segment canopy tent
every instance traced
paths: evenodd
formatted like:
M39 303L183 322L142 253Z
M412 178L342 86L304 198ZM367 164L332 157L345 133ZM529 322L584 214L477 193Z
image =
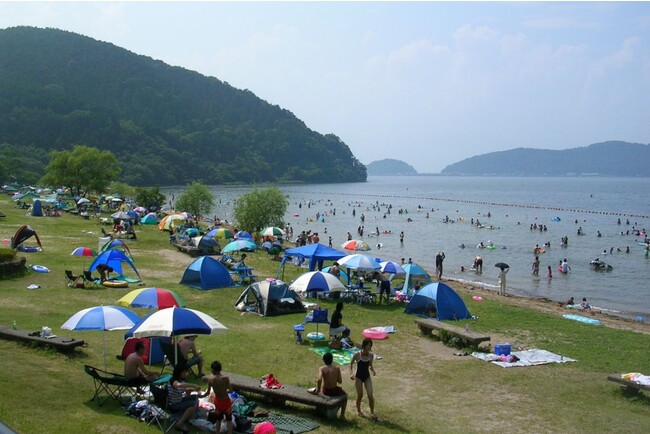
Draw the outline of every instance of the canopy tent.
M282 281L273 279L268 279L263 281L252 284L245 289L235 303L235 307L239 310L243 311L253 309L263 316L270 316L284 314L305 312L305 308L296 292L292 290Z
M93 262L88 271L93 271L101 264L105 264L113 269L118 275L123 275L122 263L125 262L134 270L139 279L142 279L131 258L121 251L113 249L108 249L100 254Z
M315 243L295 248L285 250L283 259L278 270L278 277L283 270L285 262L289 260L293 257L296 257L309 260L309 271L313 271L318 268L319 270L322 269L323 261L328 260L335 261L346 256L346 254L319 243Z
M11 248L15 249L28 239L33 236L36 238L37 243L41 250L43 249L41 242L35 230L30 226L24 225L19 228L11 239Z
M412 296L415 291L416 285L421 288L432 282L430 275L421 267L414 263L408 263L402 266L402 267L405 272L404 277L396 277L396 279L404 279L404 284L400 287L395 285L395 289L404 291L407 290L407 296Z
M155 213L152 212L147 214L142 218L141 223L141 224L145 225L153 225L158 224L158 219Z
M432 316L431 313L435 311L435 318L438 320L455 320L470 319L471 315L464 302L461 298L452 288L445 284L440 282L436 282L425 286L418 291L410 300L406 307L405 312L409 314L414 314Z
M196 259L188 265L182 277L180 283L201 290L206 290L234 286L234 283L227 268L217 260L208 256L203 256Z
M35 199L31 210L31 216L38 217L42 217L43 213L41 201L40 199Z

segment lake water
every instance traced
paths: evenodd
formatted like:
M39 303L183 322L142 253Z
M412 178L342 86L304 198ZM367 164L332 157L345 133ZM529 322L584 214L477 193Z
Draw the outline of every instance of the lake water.
M433 274L435 270L435 255L439 251L446 253L443 276L478 284L490 289L496 289L498 270L493 264L503 261L511 266L507 278L509 292L565 302L572 295L577 301L585 297L593 306L631 316L650 317L650 290L647 279L650 268L650 258L643 256L642 237L632 235L634 229L650 229L650 179L580 177L572 178L519 178L418 176L414 177L370 177L366 183L360 183L278 186L290 200L285 221L294 228L294 237L303 230L318 232L322 243L327 244L331 235L333 247L340 250L349 232L357 239L357 228L362 224L365 229L363 238L373 249L366 254L388 260L411 259ZM231 221L233 200L252 189L246 186L232 187L211 186L219 201L212 214ZM540 277L532 277L531 268L535 244L542 246L547 242L552 244L540 257ZM614 267L609 273L591 270L588 262L597 257ZM468 270L477 254L484 259L483 273L478 275L472 271L460 272L461 265ZM565 275L558 272L558 264L563 258L567 259L572 271ZM476 249L480 241L486 244L491 240L496 250ZM530 230L532 224L546 225L547 231ZM182 191L177 188L169 188L162 191L176 196ZM487 226L479 229L470 223L472 218ZM545 276L549 264L554 272L551 280ZM560 240L568 235L568 247L562 248ZM316 213L325 214L324 222L316 220ZM585 236L577 236L578 226L583 229ZM404 231L404 243L400 245L399 234ZM444 223L446 215L455 223ZM370 234L378 228L380 235Z

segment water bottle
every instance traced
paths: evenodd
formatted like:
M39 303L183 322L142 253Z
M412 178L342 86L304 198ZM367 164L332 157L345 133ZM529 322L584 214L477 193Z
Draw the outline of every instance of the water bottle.
M470 327L468 323L466 323L465 327L465 331L468 332L470 331Z
M12 326L13 330L17 330L17 325L16 320L14 320Z

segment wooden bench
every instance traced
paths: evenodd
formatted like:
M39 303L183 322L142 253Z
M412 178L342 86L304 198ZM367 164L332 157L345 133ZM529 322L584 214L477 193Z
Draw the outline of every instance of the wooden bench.
M608 375L607 379L610 381L615 382L621 385L622 392L626 395L631 396L638 394L641 389L650 391L650 386L646 385L639 384L630 380L624 379L622 373L617 373Z
M267 401L276 404L284 405L288 401L294 402L309 406L315 407L317 412L331 419L335 418L339 409L347 400L346 396L329 397L322 394L315 395L310 393L304 388L285 384L283 388L279 389L267 389L260 387L260 380L252 377L231 373L224 372L223 375L229 377L232 389L240 393L260 395Z
M414 320L424 335L431 335L433 330L443 330L447 333L458 337L463 341L471 344L477 346L482 342L491 340L490 336L483 335L475 332L467 331L464 328L448 324L437 320L421 318Z
M198 248L194 246L184 245L173 243L173 244L178 250L191 256L192 257L198 257L199 255L199 250Z
M9 327L0 326L0 337L7 339L28 342L32 342L41 345L45 345L53 347L61 351L71 351L76 347L83 346L86 342L83 340L78 340L70 338L57 337L49 338L43 338L39 336L30 336L31 332L24 330L15 330Z

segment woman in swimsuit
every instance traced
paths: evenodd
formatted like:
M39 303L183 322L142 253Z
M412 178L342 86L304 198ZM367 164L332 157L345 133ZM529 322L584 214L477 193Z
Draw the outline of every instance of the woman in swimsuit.
M363 396L363 391L364 385L368 396L371 418L376 419L374 412L374 400L372 382L370 374L376 375L373 365L373 361L374 355L371 351L373 343L371 339L365 338L362 343L361 350L354 355L350 366L350 378L355 381L355 386L357 394L356 403L357 414L362 417L361 407L361 403ZM353 374L353 368L356 361L356 372Z

